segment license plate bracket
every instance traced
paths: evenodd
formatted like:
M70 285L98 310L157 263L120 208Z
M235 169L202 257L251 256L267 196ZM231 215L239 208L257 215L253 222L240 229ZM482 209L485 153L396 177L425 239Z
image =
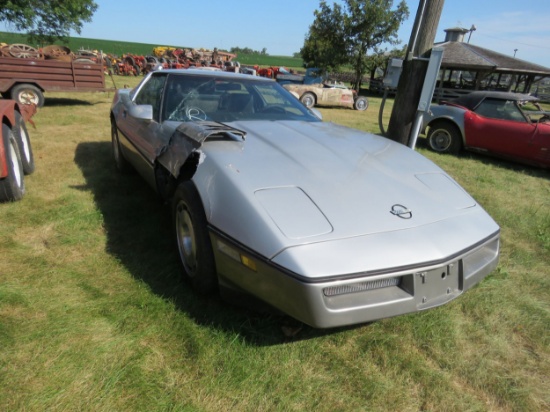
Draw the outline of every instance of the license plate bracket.
M453 299L461 293L460 282L459 264L455 262L432 270L415 273L415 295L417 302L417 308L422 309L441 305Z

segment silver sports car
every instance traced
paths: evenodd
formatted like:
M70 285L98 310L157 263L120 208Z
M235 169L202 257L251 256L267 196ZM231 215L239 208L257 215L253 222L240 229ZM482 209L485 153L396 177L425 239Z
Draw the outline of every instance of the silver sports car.
M500 228L475 200L441 169L408 147L375 135L321 121L318 115L305 107L280 85L269 79L231 73L194 70L162 70L148 74L134 90L118 90L110 111L114 160L120 170L135 168L164 199L171 201L175 238L183 268L193 287L201 292L245 292L313 327L324 328L366 322L435 307L449 302L480 281L498 265Z

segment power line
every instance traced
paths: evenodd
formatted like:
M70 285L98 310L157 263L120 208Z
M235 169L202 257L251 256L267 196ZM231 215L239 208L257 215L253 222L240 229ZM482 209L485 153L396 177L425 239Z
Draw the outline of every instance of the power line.
M510 43L514 43L519 44L525 46L542 49L545 49L550 50L550 47L546 46L536 45L525 43L509 39L504 39L496 37L478 33L477 36L486 37L505 42Z

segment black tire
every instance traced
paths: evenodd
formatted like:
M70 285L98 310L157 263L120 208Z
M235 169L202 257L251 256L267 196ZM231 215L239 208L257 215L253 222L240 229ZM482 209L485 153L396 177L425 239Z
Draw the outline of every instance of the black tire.
M27 84L20 84L15 86L11 90L11 98L21 104L34 104L38 107L43 107L44 103L44 97L42 91L37 87L33 85Z
M132 67L134 68L135 76L139 76L141 74L141 70L139 65L136 64Z
M194 289L201 294L209 294L217 290L218 284L213 252L207 227L207 223L203 207L198 193L192 181L184 181L178 185L172 200L172 219L178 253L186 275Z
M16 111L15 114L15 126L13 129L13 133L18 146L21 162L23 169L24 174L28 175L33 173L35 169L34 157L30 140L26 126L23 118L21 114Z
M365 111L368 107L369 104L367 98L363 96L358 96L354 103L354 108L359 111Z
M8 125L2 123L2 142L4 147L5 159L8 170L8 175L0 180L0 202L21 200L25 192L24 175L17 144L14 135Z
M300 102L301 100L302 104L308 108L310 108L314 107L316 101L315 96L313 93L307 92L300 97Z
M135 59L132 56L128 56L124 58L124 62L129 65L132 66L136 65Z
M116 167L120 172L125 174L129 173L133 170L131 164L127 161L122 152L118 135L118 132L116 124L114 120L111 120L111 128L112 152L113 158L115 162Z
M429 126L429 130L427 138L430 148L436 152L441 153L445 153L458 154L462 147L462 140L460 131L454 124L444 121L439 121Z

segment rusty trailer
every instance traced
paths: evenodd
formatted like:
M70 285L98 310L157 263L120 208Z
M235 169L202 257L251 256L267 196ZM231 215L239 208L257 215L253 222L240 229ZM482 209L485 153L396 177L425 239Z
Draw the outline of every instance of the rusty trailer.
M34 104L40 107L44 105L44 92L51 91L55 92L68 91L80 92L95 91L111 91L115 88L106 88L103 62L83 61L74 60L66 61L51 59L27 59L1 56L0 61L0 92L3 98L10 98L22 104Z

